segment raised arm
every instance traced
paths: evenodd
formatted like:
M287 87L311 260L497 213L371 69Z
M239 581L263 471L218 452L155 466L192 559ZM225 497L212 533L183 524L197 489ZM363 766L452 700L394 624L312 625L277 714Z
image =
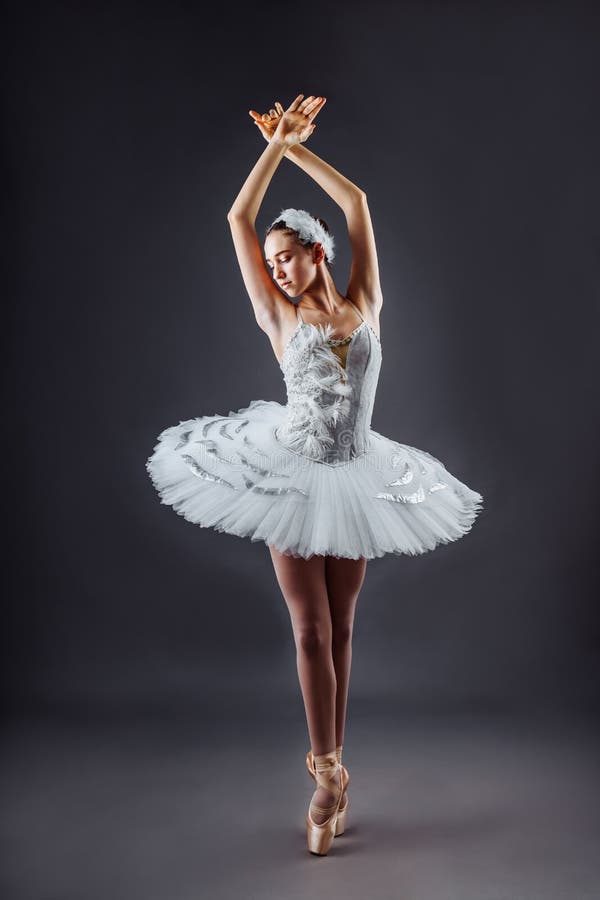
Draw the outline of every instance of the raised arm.
M257 322L266 331L278 322L282 307L289 308L290 302L275 284L264 262L262 250L255 227L256 218L268 186L282 158L291 146L308 138L315 126L311 122L321 106L319 100L303 99L299 94L282 116L270 142L257 161L246 179L227 216L243 280L253 306Z
M340 207L346 213L351 211L352 207L366 195L359 187L321 158L306 147L296 145L287 149L285 155L314 180Z
M345 214L352 254L351 272L346 294L363 310L367 312L377 321L383 303L375 238L366 193L332 166L304 146L295 144L286 149L285 155L311 177L338 205ZM272 141L284 110L280 103L276 102L275 107L261 116L254 110L249 112L267 141Z
M367 310L377 322L383 302L375 238L366 193L322 159L305 147L296 145L289 148L285 155L316 181L342 209L345 215L352 254L352 260L349 280L346 293L362 310Z

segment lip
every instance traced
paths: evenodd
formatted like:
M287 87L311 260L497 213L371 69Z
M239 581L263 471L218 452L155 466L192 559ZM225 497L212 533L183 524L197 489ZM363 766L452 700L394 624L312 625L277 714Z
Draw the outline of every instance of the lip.
M282 284L283 289L284 288L286 288L290 286L292 282L290 281L288 281Z

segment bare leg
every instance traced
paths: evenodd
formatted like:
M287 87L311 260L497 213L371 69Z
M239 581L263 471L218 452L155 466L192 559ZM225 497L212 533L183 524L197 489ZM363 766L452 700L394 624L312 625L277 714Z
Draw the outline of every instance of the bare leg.
M352 655L352 641L354 621L357 600L366 574L367 559L363 558L357 560L342 558L326 557L326 580L332 623L332 653L337 685L335 722L336 732L336 746L343 745ZM346 791L341 800L342 807L346 805Z
M332 652L337 684L336 703L336 746L343 745L352 654L352 639L356 604L366 573L367 559L363 558L357 560L332 557L326 557L326 581L332 624Z
M336 701L337 685L332 653L332 624L325 575L325 556L314 556L308 560L296 558L282 554L273 547L269 547L278 582L290 614L296 648L297 667L313 754L320 755L333 749L336 745ZM315 805L327 807L335 802L335 797L324 788L318 786L313 797ZM320 823L327 819L325 815L313 815L315 822Z

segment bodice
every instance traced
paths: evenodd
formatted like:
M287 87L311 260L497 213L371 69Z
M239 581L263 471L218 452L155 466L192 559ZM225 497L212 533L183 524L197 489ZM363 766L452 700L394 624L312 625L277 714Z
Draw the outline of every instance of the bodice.
M381 345L376 333L364 319L348 338L340 341L331 337L334 330L333 325L314 325L300 320L285 349L280 363L287 391L286 417L275 431L276 438L286 447L304 457L332 465L344 463L361 455L369 449L371 420L382 358ZM340 345L348 346L344 355L333 350ZM341 364L340 355L346 364Z

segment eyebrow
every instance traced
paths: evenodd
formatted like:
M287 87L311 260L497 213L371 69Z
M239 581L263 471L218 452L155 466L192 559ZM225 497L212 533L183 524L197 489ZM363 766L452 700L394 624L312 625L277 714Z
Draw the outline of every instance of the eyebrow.
M289 252L289 250L281 250L283 251L279 251L273 255L276 257L280 255L280 254ZM267 257L265 261L269 261L271 259Z

